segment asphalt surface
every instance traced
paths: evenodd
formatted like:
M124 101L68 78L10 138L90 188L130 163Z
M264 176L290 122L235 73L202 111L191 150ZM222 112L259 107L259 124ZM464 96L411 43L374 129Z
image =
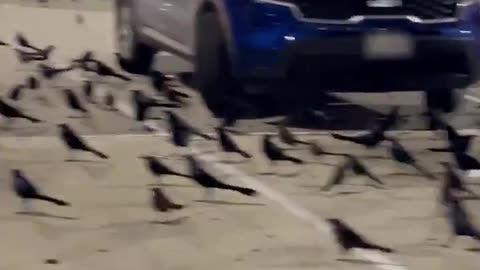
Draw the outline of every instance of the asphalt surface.
M237 157L231 160L219 152L214 142L195 141L193 150L206 165L209 171L228 183L249 186L258 190L261 195L251 198L227 191L216 193L216 203L202 201L203 190L187 179L166 176L161 182L149 175L138 156L148 154L162 156L173 151L166 138L164 121L160 119L150 121L160 130L154 135L131 129L136 126L131 117L130 90L140 89L155 96L147 78L135 76L132 82L126 83L113 79L89 78L96 81L98 102L108 90L115 94L119 111L107 111L100 105L88 105L94 119L71 118L71 113L64 104L61 89L70 88L80 94L84 74L71 72L54 81L43 82L40 90L27 90L17 105L33 116L44 119L47 123L33 124L20 120L15 122L13 128L0 130L0 205L0 231L5 232L0 247L0 269L52 269L51 265L44 264L45 259L58 259L58 269L203 269L384 269L388 270L453 269L478 269L478 243L468 239L460 239L450 248L439 247L449 236L446 222L435 209L435 200L440 181L427 181L410 168L398 166L389 159L387 144L373 151L333 140L327 130L362 130L393 105L399 105L406 121L397 133L402 143L415 154L423 165L442 179L439 161L450 160L450 156L428 153L423 149L443 145L431 132L425 131L421 93L356 94L348 93L323 95L316 93L306 99L315 101L304 105L324 110L333 120L328 123L303 123L292 119L291 128L305 140L316 140L329 151L356 154L378 176L386 183L387 189L376 189L366 185L367 179L351 176L345 184L325 193L320 190L343 159L338 157L313 158L304 147L286 147L289 153L308 161L306 165L283 164L273 169L259 151L261 134L274 131L273 123L288 110L293 101L290 96L253 95L251 100L255 107L235 128L248 134L234 137L243 148L254 155L253 160L244 161ZM77 12L66 2L61 9L38 8L31 2L19 5L2 5L0 9L0 40L11 42L17 31L21 31L35 44L42 46L53 44L57 47L53 59L56 65L64 65L87 49L95 50L96 57L114 65L113 18L109 11L83 11L86 24L76 24L74 17ZM332 236L322 218L340 217L369 239L397 250L396 254L385 256L374 253L340 254ZM42 191L71 202L73 207L63 208L39 202L33 205L41 214L35 216L18 214L20 202L11 191L9 169L21 168ZM93 146L113 157L105 162L87 154L79 154L80 162L65 162L67 153L57 136L56 123L68 122ZM174 82L172 87L190 95L189 107L175 110L205 132L212 133L219 120L212 118L195 91L179 82ZM0 73L0 90L2 95L30 74L36 74L35 66L19 65L11 48L0 47L2 66ZM175 202L186 204L186 208L169 216L155 213L149 205L149 187L158 183ZM457 127L475 134L478 110L474 98L480 94L477 88L468 89L469 100L465 101L465 107L449 120ZM166 163L179 171L188 172L184 161L167 158ZM468 208L477 222L478 201L467 200ZM479 192L477 179L468 178L469 187ZM151 115L155 118L161 117L163 109L155 109ZM304 101L300 98L294 102L301 108ZM159 222L168 218L174 221L166 223ZM476 146L471 153L479 152Z

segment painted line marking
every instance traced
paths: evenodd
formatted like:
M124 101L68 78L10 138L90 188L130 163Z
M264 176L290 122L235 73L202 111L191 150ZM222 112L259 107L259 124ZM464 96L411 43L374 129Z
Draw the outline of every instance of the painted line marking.
M192 146L189 150L198 157L202 161L211 165L224 173L235 177L242 181L246 185L255 189L262 194L271 200L279 204L289 212L298 218L312 225L319 232L323 234L331 233L330 227L326 222L303 207L296 204L281 193L269 187L256 178L247 175L241 171L234 167L226 164L219 163L214 155L207 154L203 154L196 147ZM387 257L377 252L361 250L354 250L356 255L373 263L373 265L382 270L406 270L408 269L398 263L394 262ZM161 135L165 134L157 123L152 121L144 123L145 125L153 130L159 131ZM130 116L131 110L119 110L129 116ZM126 108L127 104L123 104L122 108Z

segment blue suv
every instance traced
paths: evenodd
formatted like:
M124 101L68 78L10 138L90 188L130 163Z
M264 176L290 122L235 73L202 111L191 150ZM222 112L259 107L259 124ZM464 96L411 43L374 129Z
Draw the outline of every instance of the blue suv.
M480 57L480 2L473 0L117 0L117 36L121 65L128 71L142 73L148 71L154 54L158 51L165 51L182 58L192 64L196 87L201 91L209 108L218 109L224 106L224 97L242 90L246 85L253 84L294 83L307 84L319 90L372 91L400 91L425 90L428 104L450 112L455 108L454 90L467 87L478 80Z

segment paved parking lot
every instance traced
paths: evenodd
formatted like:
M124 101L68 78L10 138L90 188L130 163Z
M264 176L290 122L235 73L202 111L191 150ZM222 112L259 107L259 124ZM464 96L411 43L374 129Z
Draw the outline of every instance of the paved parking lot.
M146 154L163 155L172 151L165 135L163 120L153 120L160 130L155 136L131 129L135 123L128 115L130 108L130 90L141 89L153 95L153 90L146 78L134 77L134 82L124 83L113 80L104 80L98 84L98 100L109 90L116 94L119 112L106 111L100 106L89 105L94 120L72 119L60 93L64 87L81 93L81 74L72 72L53 82L43 83L40 90L26 92L24 98L16 104L35 117L46 119L47 123L33 124L19 120L11 130L0 130L0 204L0 230L5 232L0 252L5 256L0 265L2 269L130 269L137 267L141 269L273 269L379 269L394 270L447 269L477 269L480 261L474 248L480 244L467 239L459 239L452 248L440 248L448 236L445 220L434 216L435 200L440 181L426 181L412 169L398 166L389 159L387 145L371 151L332 139L324 129L311 131L298 126L291 127L305 140L315 140L329 151L356 154L388 187L382 190L366 186L366 178L348 177L347 184L323 193L320 189L343 159L339 157L323 157L315 160L304 147L295 147L287 152L309 162L304 165L283 164L277 168L271 168L259 150L260 135L275 130L268 122L278 119L275 115L262 118L241 120L237 128L248 134L234 137L243 148L255 156L249 161L238 160L227 164L215 143L196 140L193 150L206 165L209 171L228 183L253 187L261 193L254 199L226 191L216 193L218 203L201 202L203 191L188 179L168 177L162 180L164 190L174 201L188 206L171 217L175 222L164 224L152 221L166 217L151 210L149 187L160 182L148 173L138 156ZM85 12L86 25L75 25L74 11L66 9L40 9L26 5L20 7L9 4L0 7L0 40L11 40L17 31L23 32L38 45L56 44L54 58L57 64L67 63L87 49L94 49L98 58L113 64L112 14L107 11ZM357 94L332 94L334 100L325 109L335 118L334 129L361 129L378 112L386 112L393 105L400 105L402 115L408 116L398 136L403 144L417 155L422 164L441 178L441 169L438 162L451 157L425 152L425 148L443 145L431 132L423 131L421 93ZM359 253L349 256L340 254L328 227L323 220L330 217L342 218L369 239L397 250L396 254L385 256L373 252ZM10 190L10 170L19 167L45 192L71 202L73 207L63 208L39 202L34 204L43 216L19 215L21 203ZM57 137L56 123L68 122L94 146L113 157L107 161L99 161L93 156L82 154L83 162L65 163L66 151ZM10 48L0 48L0 58L4 59L0 73L0 93L4 95L9 88L35 71L35 66L18 65ZM189 107L176 111L210 134L217 122L204 107L194 91L176 82L176 88L192 96ZM476 134L478 108L475 99L480 93L476 87L468 90L465 108L450 121L457 127ZM183 160L165 160L175 169L187 173ZM478 201L471 200L466 203L474 217L479 207ZM56 267L42 263L49 258L60 260ZM477 179L467 179L473 189L479 192ZM152 112L154 117L162 116L162 108ZM425 240L433 235L435 240Z

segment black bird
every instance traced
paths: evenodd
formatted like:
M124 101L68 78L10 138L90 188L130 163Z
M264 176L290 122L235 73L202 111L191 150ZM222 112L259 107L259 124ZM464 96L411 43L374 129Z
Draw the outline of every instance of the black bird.
M161 103L160 103L156 100L144 94L143 91L139 90L132 90L132 102L134 106L135 110L135 120L141 122L146 120L149 110L153 107L158 107L166 105Z
M309 146L310 153L314 156L319 157L325 155L341 156L345 156L345 154L342 154L329 152L325 150L315 141L311 141L309 142L310 148Z
M170 101L170 102L184 106L188 104L187 103L183 98L187 98L190 96L188 95L183 93L175 90L167 86L166 88L165 86L164 94L168 101Z
M184 206L180 204L175 203L169 198L167 196L160 188L156 187L151 189L152 193L153 191L152 197L152 201L151 201L153 209L160 212L164 213L169 212L172 210L179 210L184 208ZM168 220L163 221L167 223Z
M462 192L466 192L476 197L478 197L479 196L475 193L465 185L462 179L453 169L450 164L446 162L442 162L441 164L445 167L446 171L445 178L445 184L449 189Z
M98 60L93 59L89 59L91 60L83 61L87 64L83 67L87 71L94 72L98 75L104 77L114 77L120 79L124 81L131 81L132 79L124 75L117 72L111 67L104 63Z
M368 148L372 148L376 146L385 140L385 136L383 131L381 130L376 129L374 130L364 134L349 136L333 133L332 132L332 137L339 140L347 141L352 142L356 144L362 145Z
M294 134L290 132L286 126L286 119L282 120L277 127L278 135L279 139L284 143L289 145L292 146L299 144L309 145L309 143L304 141L298 140Z
M103 159L108 159L109 157L103 153L90 147L80 136L76 134L72 128L66 124L59 124L57 125L60 131L60 135L61 139L70 150L81 151L89 152L94 154ZM70 151L70 153L74 153L72 152Z
M107 109L111 111L115 111L117 110L116 108L115 97L111 91L110 91L108 92L107 92L104 98L104 102Z
M26 63L38 61L44 61L49 59L51 54L55 49L55 46L51 45L50 45L45 48L45 49L34 52L25 51L17 48L14 49L16 53L18 60L23 63Z
M329 222L333 229L337 242L341 248L342 253L348 251L353 248L378 250L384 252L391 253L395 251L390 248L385 247L371 243L363 237L357 233L349 226L344 222L339 219L335 218L331 218L326 220Z
M17 33L15 37L15 39L18 45L19 45L22 47L28 48L32 49L36 51L41 51L43 50L31 44L25 36L21 33Z
M42 54L28 52L15 48L14 50L16 54L17 59L20 63L27 64L33 62L37 62L46 60L45 55L40 55Z
M451 227L452 235L448 238L447 243L443 246L447 247L451 245L457 236L466 236L474 239L480 242L480 232L474 225L471 220L470 216L462 204L457 198L453 198L449 205L448 210L448 219Z
M471 156L466 153L455 151L454 153L454 157L458 166L460 169L465 171L472 170L480 170L480 163L478 160Z
M38 79L34 76L28 76L26 79L26 86L30 89L35 90L40 88L40 84Z
M164 90L165 85L166 87L166 82L173 80L162 73L156 70L151 70L149 75L151 84L157 91L157 92L162 93Z
M51 80L58 76L60 74L65 72L70 71L73 69L73 66L69 66L65 68L57 68L50 66L47 65L43 63L39 63L38 66L42 75L47 79Z
M281 148L276 145L271 141L272 135L265 135L263 138L263 143L262 148L263 152L270 161L274 163L274 162L279 161L289 161L297 164L301 164L305 163L301 160L297 158L286 155Z
M235 191L248 196L256 196L257 192L253 189L235 186L226 184L215 178L215 177L204 170L193 156L188 155L187 158L189 165L191 173L191 179L206 189L206 193L205 194L207 199L211 199L213 196L213 189L219 189L230 190Z
M23 118L28 120L32 122L33 123L37 123L42 122L42 120L29 116L25 114L18 109L11 105L7 104L4 100L0 98L0 114L10 120L10 119L17 118Z
M92 104L96 104L96 102L94 96L95 96L94 91L94 86L92 82L93 81L87 80L83 83L82 89L84 96L87 101L88 102Z
M390 152L393 158L394 159L398 162L412 166L421 173L421 174L430 179L435 179L435 176L433 175L424 168L418 164L417 160L413 157L413 155L408 152L397 140L392 138L388 138L391 142Z
M19 85L15 85L9 92L8 97L9 99L17 101L18 100L21 98L23 92L21 91L27 87L23 84L17 84Z
M184 174L179 173L174 171L164 164L159 160L152 156L141 156L140 158L145 160L145 164L152 174L156 176L160 177L164 175L172 175L182 177L190 178L191 176Z
M385 118L380 120L377 122L378 130L385 132L393 128L397 125L400 120L399 112L399 108L398 106L394 106L391 111L387 114Z
M11 46L9 44L0 40L0 46Z
M70 206L69 203L43 194L35 187L23 173L23 172L18 169L12 169L11 172L13 183L13 188L16 194L21 198L26 211L29 211L28 206L28 200L41 200L50 202L60 206Z
M89 111L86 108L81 102L80 100L71 89L64 89L63 92L65 99L65 101L70 109L74 111L78 111L86 115L89 115Z
M227 153L237 153L241 155L242 157L247 158L251 158L252 156L248 153L241 149L227 133L223 127L217 127L216 130L218 135L219 141L219 145L221 148L221 150Z
M85 71L88 71L88 67L87 64L92 61L94 60L94 54L93 52L88 50L88 51L85 52L80 58L72 60L72 66L80 68Z
M396 105L383 120L378 121L373 129L364 134L357 135L353 136L347 136L339 134L333 133L332 136L336 139L353 142L357 144L362 145L368 148L372 148L375 147L386 139L384 133L392 128L398 123L399 119L399 109Z
M166 111L166 115L167 117L170 130L172 143L180 147L184 147L188 146L189 140L190 135L193 134L197 135L205 139L210 140L217 140L209 135L203 133L197 129L193 127L173 112L169 111Z
M437 152L467 152L469 149L470 144L471 146L471 141L477 136L473 135L462 135L457 132L451 125L445 124L444 123L444 128L447 132L447 137L449 144L450 145L446 148L429 148L430 151Z
M322 188L323 191L327 191L331 189L335 185L343 183L344 178L345 180L346 172L351 169L353 173L357 175L362 175L367 177L372 180L377 184L384 185L384 184L379 178L372 174L366 166L359 161L356 157L347 154L347 160L340 166L336 169L335 173L331 178ZM378 186L373 186L376 187Z

